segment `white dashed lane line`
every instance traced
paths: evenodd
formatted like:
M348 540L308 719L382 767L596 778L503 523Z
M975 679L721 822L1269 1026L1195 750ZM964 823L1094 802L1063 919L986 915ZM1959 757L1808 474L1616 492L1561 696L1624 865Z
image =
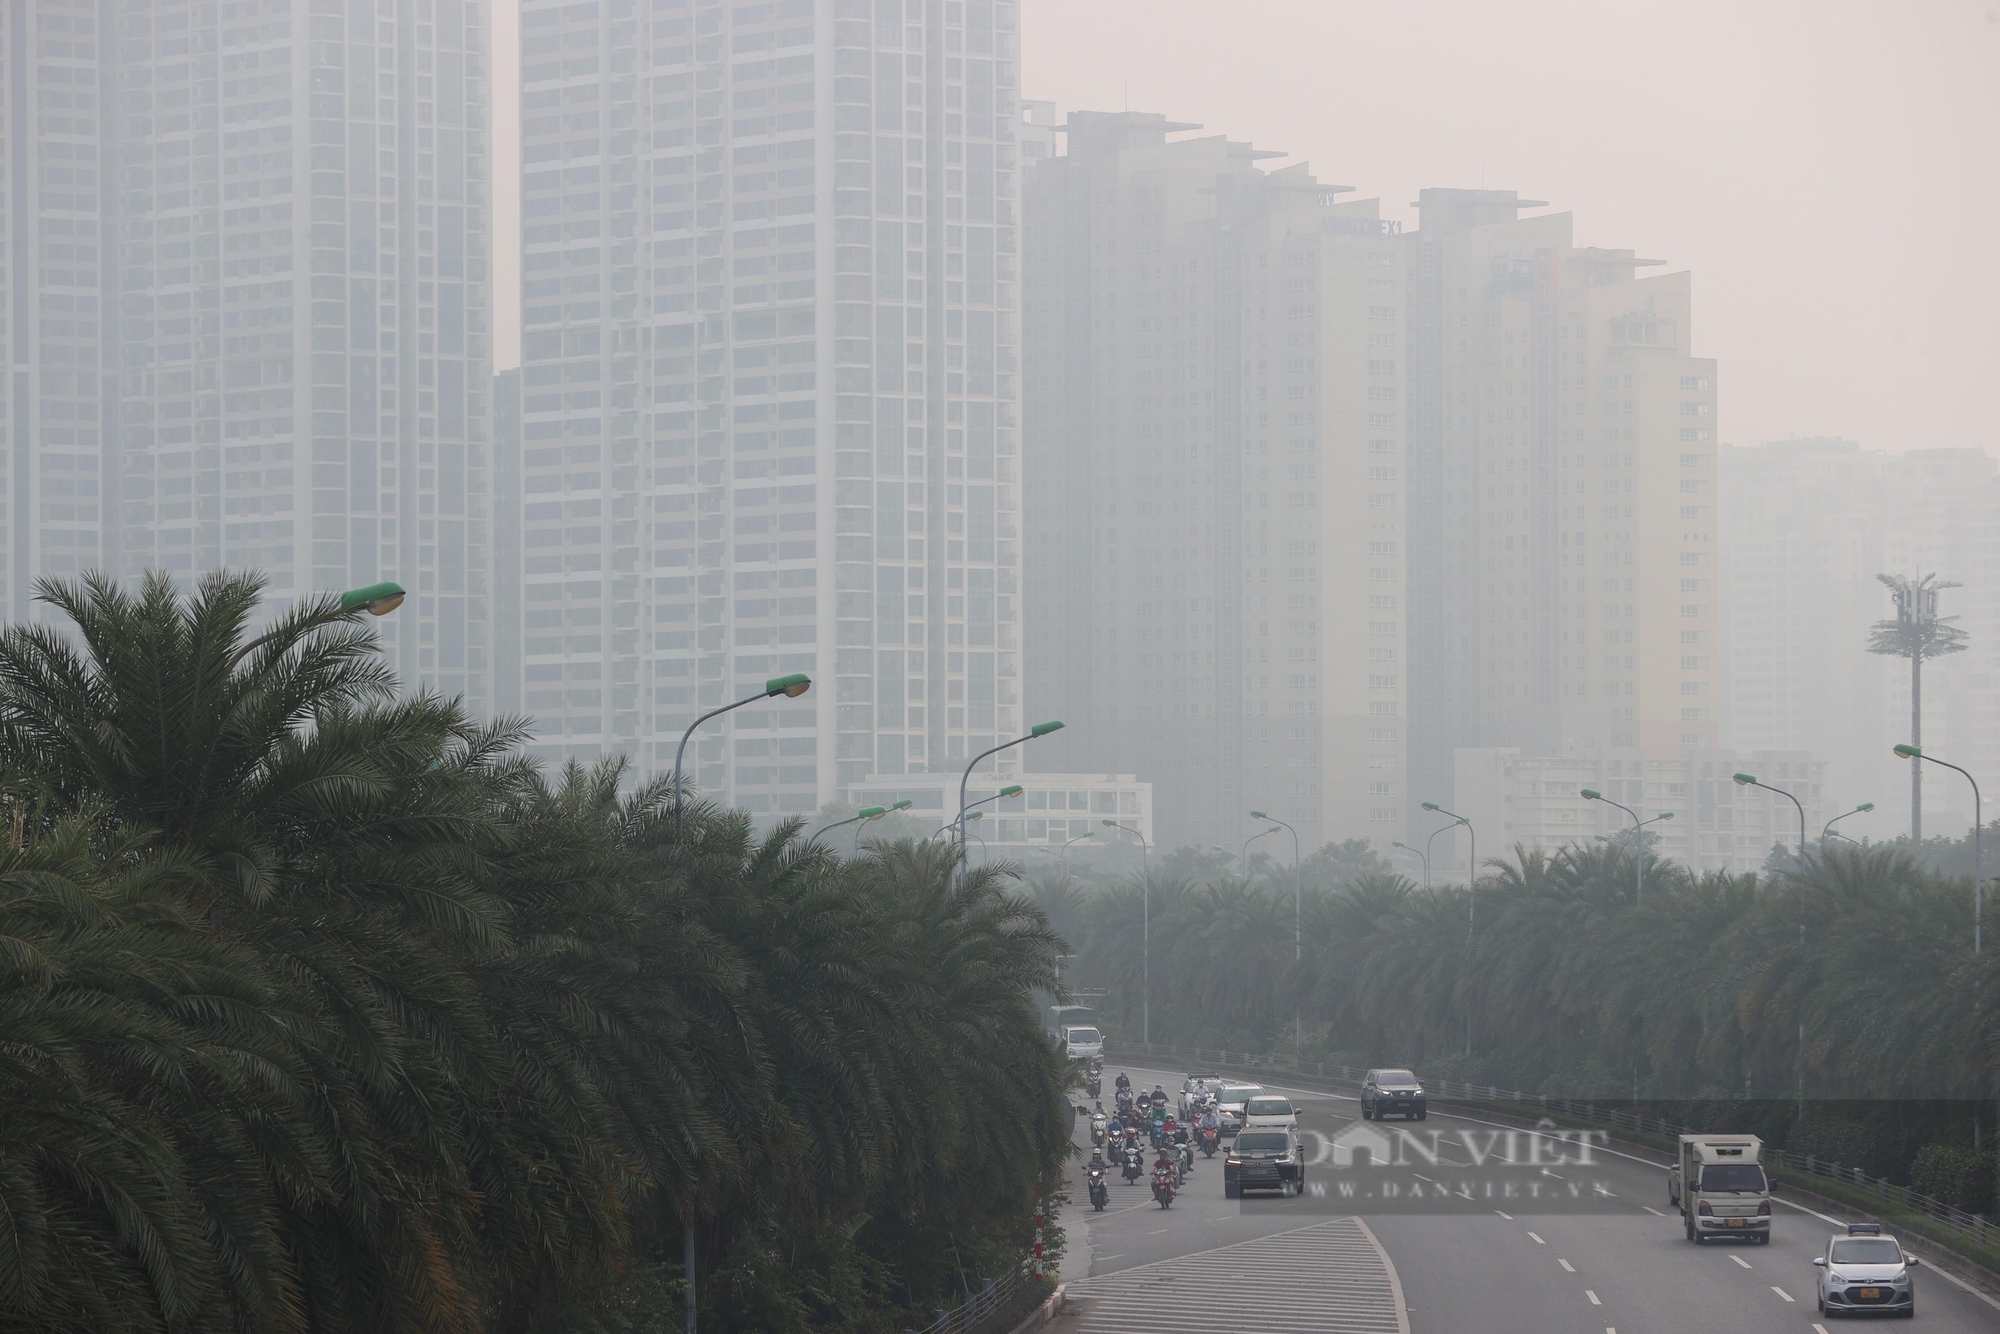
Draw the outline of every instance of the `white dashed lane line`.
M1559 1258L1558 1263L1566 1272L1575 1273L1576 1271L1569 1261Z
M1742 1268L1747 1270L1753 1267L1739 1256L1731 1255L1730 1258Z
M1538 1244L1547 1244L1543 1238L1533 1231L1529 1231L1527 1235Z
M1585 1289L1585 1294L1592 1305L1596 1306L1602 1304L1596 1293L1592 1290Z
M1795 1299L1788 1293L1780 1287L1773 1285L1771 1290L1775 1293L1786 1303L1794 1303Z

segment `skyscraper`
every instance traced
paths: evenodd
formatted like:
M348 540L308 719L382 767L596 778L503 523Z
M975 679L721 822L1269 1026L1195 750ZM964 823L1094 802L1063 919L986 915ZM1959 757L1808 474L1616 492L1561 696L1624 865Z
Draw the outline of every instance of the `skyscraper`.
M1517 216L1537 204L1505 191L1422 191L1410 309L1411 798L1451 792L1455 749L1513 747L1530 756L1610 747L1663 756L1716 747L1715 364L1691 355L1691 284L1685 272L1640 279L1636 252L1573 246L1570 215Z
M682 729L702 710L755 692L767 677L804 670L817 684L803 700L738 711L699 739L695 772L704 790L760 815L809 811L858 778L940 768L1020 729L1016 110L1019 9L1004 0L790 0L728 5L701 0L602 3L527 5L523 12L522 676L546 755L634 754L646 770L670 769Z
M121 6L26 0L8 7L12 358L9 614L24 616L33 552L52 573L97 566L129 579L155 568L186 578L220 567L265 571L277 598L398 579L413 596L380 630L403 680L487 704L489 298L484 0L154 0Z
M1028 680L1032 710L1089 722L1034 756L1037 767L1130 768L1154 783L1161 826L1186 842L1235 841L1255 806L1294 824L1307 851L1328 840L1367 837L1384 847L1403 835L1404 241L1371 201L1346 202L1300 167L1267 174L1255 164L1276 154L1219 136L1167 139L1198 127L1130 113L1074 113L1067 122L1068 154L1040 162L1028 180L1026 483L1030 496Z

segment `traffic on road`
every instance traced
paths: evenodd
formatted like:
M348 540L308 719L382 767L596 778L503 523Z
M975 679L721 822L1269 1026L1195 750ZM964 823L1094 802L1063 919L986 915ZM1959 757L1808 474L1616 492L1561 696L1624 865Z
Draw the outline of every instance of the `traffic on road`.
M1150 1173L1164 1152L1153 1145L1152 1126L1193 1122L1196 1142L1213 1116L1220 1142L1215 1156L1170 1154L1173 1207L1161 1208L1154 1174L1105 1186L1102 1206L1070 1213L1065 1271L1078 1329L1213 1330L1220 1311L1232 1329L1488 1332L1821 1331L1834 1319L1921 1315L1926 1327L1955 1334L2000 1330L2000 1304L1944 1264L1923 1266L1871 1219L1835 1217L1771 1191L1753 1136L1690 1137L1673 1163L1589 1132L1550 1124L1526 1130L1423 1103L1417 1070L1370 1071L1376 1094L1364 1107L1362 1089L1346 1095L1286 1087L1274 1079L1249 1085L1209 1072L1106 1065L1115 1087L1139 1089L1136 1143ZM1090 1199L1087 1182L1095 1129L1079 1129L1078 1200ZM1275 1102L1285 1105L1276 1125L1258 1119ZM1172 1104L1156 1124L1156 1096ZM1380 1114L1406 1119L1378 1130Z

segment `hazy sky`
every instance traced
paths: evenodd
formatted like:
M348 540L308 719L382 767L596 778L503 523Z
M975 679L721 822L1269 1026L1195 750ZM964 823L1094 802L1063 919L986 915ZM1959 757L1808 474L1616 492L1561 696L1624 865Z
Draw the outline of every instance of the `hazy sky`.
M1024 0L1023 95L1071 109L1151 109L1308 159L1322 180L1352 185L1413 226L1415 192L1426 185L1507 187L1575 213L1578 242L1630 248L1696 275L1695 353L1721 358L1721 438L1746 445L1792 434L1840 434L1889 450L1974 444L2000 451L1991 398L2000 378L2000 294L1994 233L2000 214L2000 0L1675 0L1671 3L1461 0L1356 4L1328 0ZM516 87L506 76L496 80L497 366L517 360ZM496 0L495 70L514 71L515 0Z
M1695 274L1694 353L1720 358L1720 438L1743 445L1793 435L1838 434L1889 450L1974 444L2000 449L1993 397L2000 384L2000 298L1994 230L2000 218L2000 0L1673 0L1669 3L1460 0L1359 4L1319 0L1024 0L1023 95L1073 109L1157 111L1309 160L1320 179L1354 186L1412 227L1416 189L1430 185L1507 187L1575 213L1578 243L1630 248Z

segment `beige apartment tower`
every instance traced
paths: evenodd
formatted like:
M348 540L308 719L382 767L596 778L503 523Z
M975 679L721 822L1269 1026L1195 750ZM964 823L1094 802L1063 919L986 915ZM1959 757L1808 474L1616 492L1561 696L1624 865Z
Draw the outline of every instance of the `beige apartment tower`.
M1690 275L1638 276L1653 263L1629 251L1575 246L1569 214L1520 217L1537 204L1505 191L1424 190L1411 255L1410 559L1413 801L1450 799L1459 749L1504 747L1529 755L1572 755L1613 748L1659 757L1716 748L1716 373L1714 361L1692 356Z
M1024 180L1024 480L1027 713L1087 722L1047 741L1031 760L1040 768L1133 771L1153 784L1161 838L1167 845L1239 842L1255 807L1293 824L1307 853L1326 841L1366 837L1384 850L1403 835L1405 792L1404 398L1405 241L1370 201L1347 202L1301 167L1266 173L1256 163L1276 155L1147 113L1073 113L1066 123L1067 152L1035 164Z

